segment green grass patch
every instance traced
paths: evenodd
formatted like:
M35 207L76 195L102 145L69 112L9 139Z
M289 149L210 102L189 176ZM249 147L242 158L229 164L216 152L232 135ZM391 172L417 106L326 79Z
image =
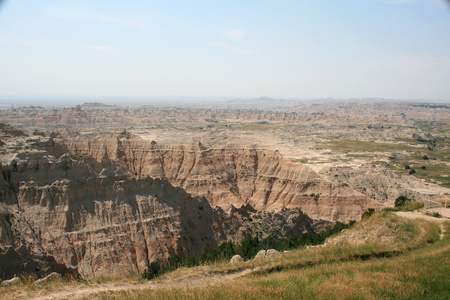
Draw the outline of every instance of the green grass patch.
M347 154L347 157L354 158L370 159L373 159L374 155L362 154Z
M426 132L435 133L437 132L442 133L447 135L450 131L450 119L446 119L448 120L431 121L427 120L419 120L415 121L415 126Z
M342 152L346 152L350 151L355 152L380 152L407 151L417 151L417 148L405 145L389 143L380 143L364 141L348 140L336 140L322 143L314 148L328 148L335 151Z
M304 164L308 163L308 159L306 158L298 159L292 158L291 161L295 163L299 162Z
M245 125L241 125L240 129L242 130L253 131L258 131L271 130L278 129L284 126L285 125L271 124L243 124Z
M429 182L440 182L440 185L448 187L450 186L450 177L448 177L450 174L450 166L443 163L436 164L430 163L424 161L418 162L415 160L409 164L403 163L395 165L391 164L386 165L391 169L403 174L409 174L410 170L413 169L415 170L414 176L418 178L424 179ZM405 169L405 166L409 166L409 169Z

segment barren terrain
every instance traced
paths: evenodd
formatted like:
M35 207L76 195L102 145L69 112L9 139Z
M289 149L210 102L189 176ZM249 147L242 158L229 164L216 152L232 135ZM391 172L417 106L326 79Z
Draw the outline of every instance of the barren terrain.
M89 103L67 108L17 107L0 111L0 155L2 166L0 181L0 262L2 279L8 279L21 272L29 272L41 277L53 271L93 279L106 274L142 273L152 261L165 262L173 255L187 256L197 253L205 247L215 247L228 240L239 241L249 234L263 239L269 236L284 238L322 231L336 223L360 220L363 213L371 208L377 210L394 205L396 197L405 196L415 200L444 200L449 195L450 145L450 105L444 104L349 100L345 102L327 100L315 102L263 99L210 103L202 107L114 106L97 103Z

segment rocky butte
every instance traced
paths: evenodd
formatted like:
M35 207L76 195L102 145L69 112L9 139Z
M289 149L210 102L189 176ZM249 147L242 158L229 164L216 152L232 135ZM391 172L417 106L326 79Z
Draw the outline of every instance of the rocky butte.
M128 133L102 135L93 139L29 136L8 126L3 126L0 147L2 175L0 181L0 276L4 280L23 272L34 273L42 277L54 271L94 278L104 274L118 274L143 272L152 261L163 261L173 254L184 256L198 252L205 246L215 246L227 240L237 241L250 234L263 238L270 234L281 237L322 230L336 221L344 222L359 218L366 209L382 207L380 203L351 188L346 183L330 183L304 165L286 160L277 152L248 147L229 146L221 149L208 149L197 143L187 146L162 145L141 139ZM249 215L258 216L257 221L249 222Z

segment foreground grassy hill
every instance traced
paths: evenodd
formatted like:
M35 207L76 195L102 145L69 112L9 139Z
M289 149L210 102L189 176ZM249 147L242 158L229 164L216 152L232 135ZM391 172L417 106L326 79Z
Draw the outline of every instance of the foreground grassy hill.
M131 278L121 281L91 283L68 280L53 282L38 287L26 283L12 288L0 288L2 298L43 298L49 297L62 298L142 299L330 299L450 299L450 221L412 213L380 212L364 219L350 228L331 238L322 246L295 250L274 258L255 260L234 264L223 262L188 268L184 267L149 281Z

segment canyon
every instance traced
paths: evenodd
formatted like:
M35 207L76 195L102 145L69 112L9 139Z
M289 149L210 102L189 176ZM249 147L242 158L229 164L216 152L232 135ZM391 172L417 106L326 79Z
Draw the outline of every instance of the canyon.
M8 278L21 272L34 273L39 276L56 270L64 274L77 274L85 278L95 278L104 274L119 276L124 273L143 272L151 261L164 261L171 255L187 256L198 252L205 247L212 247L229 240L239 241L249 234L263 238L271 234L282 237L294 235L301 236L302 232L322 230L335 220L314 220L295 205L274 211L257 210L247 204L235 203L236 197L221 201L224 208L214 206L202 194L187 193L184 189L175 186L164 176L157 177L141 172L137 177L117 156L117 148L110 157L101 151L101 156L95 155L95 146L91 147L92 155L69 149L73 144L66 140L66 144L55 142L52 138L24 137L9 144L6 138L3 147L15 148L16 152L8 163L2 162L2 175L0 185L0 242L2 278ZM229 190L220 198L226 198L233 194ZM248 218L249 214L258 221L249 223ZM100 139L110 145L112 140ZM320 203L315 203L315 209L319 210ZM107 150L102 142L101 150ZM192 187L198 186L193 179Z
M448 132L449 108L445 105L429 104L357 102L326 102L313 105L296 101L256 99L251 101L231 101L215 104L208 108L188 107L116 106L93 103L67 108L20 107L0 111L0 152L2 174L0 181L0 279L8 279L24 272L42 277L52 272L93 279L106 275L117 276L144 272L152 261L165 263L170 256L177 255L184 257L198 253L205 247L215 247L226 241L240 241L249 234L260 238L300 236L307 232L320 232L339 222L359 221L364 211L392 206L396 197L403 195L416 199L436 199L450 193L445 176L448 164ZM406 163L427 166L413 176L401 170ZM356 150L349 141L357 141L368 149ZM266 103L264 109L250 109L256 104ZM431 159L419 161L427 153ZM419 176L431 176L427 181Z

